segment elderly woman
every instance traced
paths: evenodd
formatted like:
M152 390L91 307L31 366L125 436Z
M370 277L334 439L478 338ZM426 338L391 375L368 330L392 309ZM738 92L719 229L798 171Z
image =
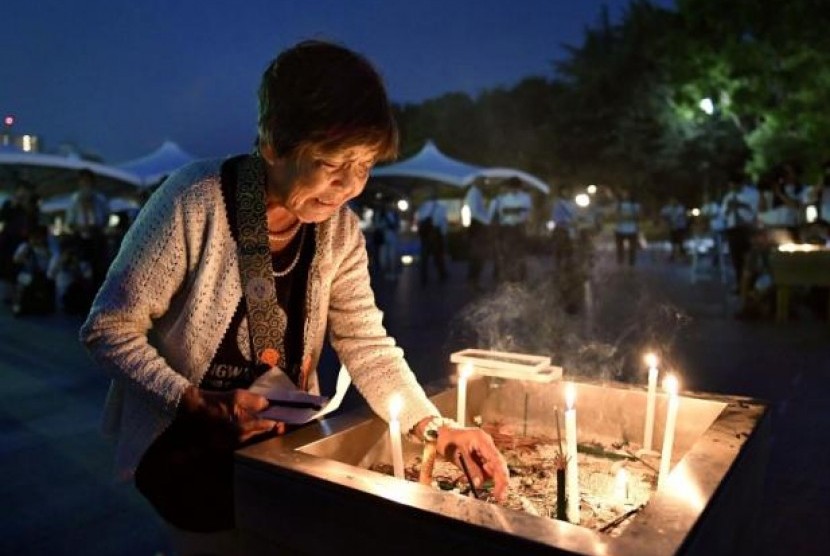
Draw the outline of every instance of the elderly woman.
M264 72L259 91L259 132L256 153L225 160L197 162L172 175L148 202L129 231L81 331L82 341L113 378L105 410L105 423L117 439L117 469L123 477L135 476L136 485L175 530L210 532L233 528L232 451L249 439L283 432L282 424L259 417L269 401L246 389L265 371L278 367L302 390L319 393L317 370L325 333L363 396L376 413L387 419L390 396L398 393L404 400L400 426L422 441L435 441L438 452L457 462L463 455L476 482L493 478L497 497L504 495L508 469L489 436L475 428L460 428L444 419L425 395L392 338L387 335L370 287L364 239L356 217L345 204L363 190L373 163L396 155L397 133L381 78L364 58L340 46L316 41L300 43L279 55Z

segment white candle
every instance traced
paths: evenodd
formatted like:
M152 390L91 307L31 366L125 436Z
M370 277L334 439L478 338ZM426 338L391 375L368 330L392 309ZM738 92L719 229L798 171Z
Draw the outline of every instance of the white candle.
M400 423L398 419L402 405L402 401L399 395L394 395L390 401L389 412L390 410L389 430L389 434L391 449L394 474L396 478L404 479L404 471Z
M660 489L664 483L668 475L670 468L679 403L678 392L678 383L677 378L673 375L667 375L664 386L669 395L668 406L661 458L658 477L657 488Z
M655 354L650 353L646 355L646 362L649 367L648 376L648 384L647 401L645 422L643 448L644 450L648 451L652 450L653 440L654 419L656 400L656 391L658 375L657 365L658 361Z
M628 471L624 468L620 468L615 476L614 487L614 497L621 503L625 503L628 501L629 475Z
M577 525L580 521L579 506L580 501L577 453L577 440L576 411L574 407L576 392L574 384L568 383L565 388L566 407L565 416L565 427L567 458L566 477L567 508L566 510L568 521Z
M467 383L468 379L473 373L473 367L471 363L467 362L462 364L459 369L459 376L457 390L457 416L456 421L463 427L465 427Z

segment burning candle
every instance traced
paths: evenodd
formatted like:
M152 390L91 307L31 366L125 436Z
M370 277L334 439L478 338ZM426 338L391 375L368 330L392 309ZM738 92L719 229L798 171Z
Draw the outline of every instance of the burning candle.
M457 391L457 416L456 421L463 427L465 427L467 383L469 378L473 373L473 367L471 363L468 362L461 365L459 371L459 375Z
M621 503L625 503L628 501L629 479L629 472L624 468L620 468L615 476L614 487L614 497Z
M404 471L400 423L398 419L402 406L402 401L400 396L396 394L391 398L389 409L390 414L389 427L389 434L394 474L396 478L404 479Z
M668 406L661 458L658 477L657 488L660 489L669 473L674 440L677 416L679 404L678 391L678 379L673 375L667 375L664 386L669 396Z
M576 392L574 383L568 383L565 388L566 407L565 416L565 429L567 457L568 457L566 471L567 513L568 521L577 525L580 521L579 506L580 501L577 454L577 440L576 411L574 407Z
M643 448L646 452L652 450L653 439L654 419L656 400L656 391L658 375L658 371L657 367L658 361L657 356L653 353L648 353L645 357L645 361L649 368L648 373L648 384L647 401L645 422Z

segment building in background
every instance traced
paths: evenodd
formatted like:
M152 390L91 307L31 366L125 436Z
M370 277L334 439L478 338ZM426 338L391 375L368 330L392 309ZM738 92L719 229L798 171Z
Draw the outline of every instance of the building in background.
M3 120L3 125L0 129L0 147L11 147L26 152L40 152L41 148L41 141L39 136L32 134L23 134L15 133L14 127L15 119L13 115L6 115Z

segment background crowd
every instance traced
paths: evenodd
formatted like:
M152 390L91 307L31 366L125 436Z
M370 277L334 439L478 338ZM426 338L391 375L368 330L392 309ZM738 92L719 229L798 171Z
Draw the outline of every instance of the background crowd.
M806 183L800 163L786 161L753 180L739 170L731 173L723 186L704 191L697 202L682 202L676 197L640 199L634 188L558 186L549 197L530 192L517 177L491 185L472 184L464 193L463 200L440 197L438 187L429 191L412 211L403 211L393 202L374 203L364 223L373 276L392 281L399 279L404 261L417 263L420 284L443 283L450 278L450 260L466 260L466 279L471 288L481 291L485 268L490 266L494 282L526 280L528 255L551 256L553 270L574 289L589 275L596 245L608 240L621 267L636 265L646 248L663 253L665 262L691 265L694 272L712 268L740 299L739 318L769 317L774 309L775 286L770 267L770 253L784 243L808 243L824 245L828 241L830 161L822 164L821 174L814 184ZM111 212L108 200L96 187L96 175L84 169L77 174L77 188L61 216L41 212L35 186L21 181L0 208L0 273L3 301L11 305L14 315L60 312L85 314L135 213ZM797 294L795 301L821 312L826 306L826 288L810 288ZM578 197L588 199L582 207Z
M0 207L0 265L3 302L10 305L14 315L47 314L57 310L72 314L86 313L111 261L115 255L132 216L124 211L118 213L111 211L108 199L96 189L96 175L86 169L77 173L77 189L71 196L65 211L59 216L43 213L35 185L24 182L15 183L14 192Z
M774 309L775 286L770 266L770 253L789 243L828 244L828 221L830 217L830 194L825 191L830 174L830 163L822 164L822 174L813 184L805 183L799 163L786 161L753 180L741 171L733 171L722 186L709 188L697 199L686 203L674 196L642 200L633 188L559 186L550 197L528 193L524 183L515 178L485 187L474 184L465 191L459 214L451 215L458 200L441 198L432 190L409 216L390 204L376 207L367 226L367 239L375 267L386 279L395 280L399 276L402 254L408 251L403 236L417 234L420 255L418 275L422 285L428 285L433 275L441 284L449 278L449 259L467 261L466 279L470 287L481 291L484 268L491 265L494 282L526 280L528 255L550 256L556 280L581 284L590 274L597 246L608 243L620 268L637 265L647 248L653 260L689 266L692 273L717 276L738 299L737 318L770 317ZM820 312L826 311L826 288L817 287L798 292L795 300Z

